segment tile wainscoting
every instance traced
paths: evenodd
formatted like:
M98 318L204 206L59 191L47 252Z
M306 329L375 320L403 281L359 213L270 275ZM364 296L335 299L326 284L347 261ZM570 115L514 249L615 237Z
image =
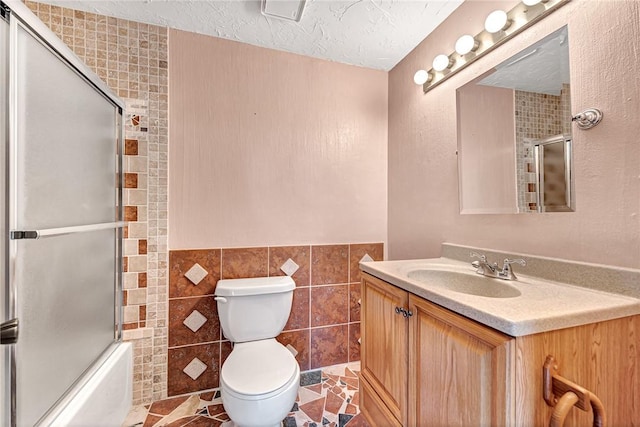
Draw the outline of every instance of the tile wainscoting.
M168 396L175 396L219 387L219 373L223 362L231 351L231 344L221 333L214 294L217 281L221 279L290 275L296 283L291 314L283 332L277 338L280 342L293 348L302 371L306 371L359 360L360 314L360 274L358 264L363 259L383 260L383 243L369 243L365 244L314 245L217 249L176 250L169 253Z

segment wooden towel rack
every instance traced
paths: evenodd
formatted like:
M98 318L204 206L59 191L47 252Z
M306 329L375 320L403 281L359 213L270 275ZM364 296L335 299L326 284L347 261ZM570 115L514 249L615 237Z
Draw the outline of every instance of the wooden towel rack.
M589 411L589 407L593 410L593 427L606 427L606 415L604 407L601 401L595 394L559 375L558 371L558 367L553 356L548 355L544 364L543 371L543 393L546 403L550 406L555 408L552 414L550 422L550 427L562 427L567 416L570 410L575 406L584 411Z

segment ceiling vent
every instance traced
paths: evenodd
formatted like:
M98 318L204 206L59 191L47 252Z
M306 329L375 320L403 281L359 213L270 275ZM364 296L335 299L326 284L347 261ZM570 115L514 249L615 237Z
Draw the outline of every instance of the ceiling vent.
M305 5L305 0L261 0L261 11L264 16L295 22L299 22L302 16Z

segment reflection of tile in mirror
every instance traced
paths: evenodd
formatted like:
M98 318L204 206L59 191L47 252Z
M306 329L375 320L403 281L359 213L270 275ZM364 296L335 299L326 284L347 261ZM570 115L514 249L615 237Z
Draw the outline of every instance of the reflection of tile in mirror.
M502 213L537 212L540 208L533 202L537 197L531 185L535 186L538 179L536 173L532 147L540 141L556 135L571 135L571 118L568 43L567 27L563 27L529 46L457 90L459 171L461 213Z

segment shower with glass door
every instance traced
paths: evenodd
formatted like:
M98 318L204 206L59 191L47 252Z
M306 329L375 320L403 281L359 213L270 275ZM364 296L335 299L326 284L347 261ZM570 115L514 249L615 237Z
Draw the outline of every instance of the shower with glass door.
M5 285L1 297L3 387L1 394L3 405L1 425L28 426L45 424L66 401L72 398L69 394L121 340L121 245L123 228L122 217L122 102L39 21L18 1L3 1L0 6L0 133L3 145L0 155L0 189L5 208L0 213L3 241L0 251L0 265Z

